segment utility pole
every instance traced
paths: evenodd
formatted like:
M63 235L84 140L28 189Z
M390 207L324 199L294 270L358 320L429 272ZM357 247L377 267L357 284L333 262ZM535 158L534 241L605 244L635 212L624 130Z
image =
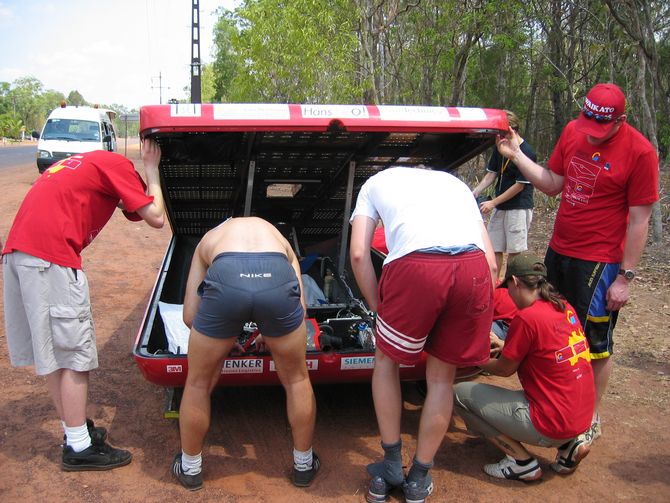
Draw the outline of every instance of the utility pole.
M159 104L162 104L162 89L170 89L170 88L166 86L162 86L162 72L159 72L158 80L159 82L158 86L151 86L151 89L155 89L158 88L159 90Z
M191 52L192 56L191 67L191 103L201 103L201 70L200 55L199 4L199 0L192 0L192 31Z

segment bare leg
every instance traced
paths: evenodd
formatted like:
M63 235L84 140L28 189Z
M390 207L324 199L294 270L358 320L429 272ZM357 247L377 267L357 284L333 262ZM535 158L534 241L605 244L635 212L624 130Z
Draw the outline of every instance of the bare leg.
M591 362L594 373L596 396L595 410L598 411L600 403L606 391L608 382L613 368L613 362L611 357L603 359L592 359Z
M79 372L68 369L60 369L46 376L47 384L52 400L61 419L69 427L82 426L86 421L86 412L89 377L89 372Z
M501 436L487 438L490 441L505 453L517 460L522 461L527 460L533 456L525 449L521 443L505 435L499 435Z
M394 444L400 440L400 434L402 407L402 400L399 376L399 365L376 348L375 357L375 364L372 379L372 390L375 409L382 442L386 444Z
M501 252L495 252L495 258L497 266L498 273L498 277L502 277L504 276L502 272L503 271L502 267L503 263L503 253ZM508 261L509 263L509 258Z
M426 370L427 392L421 416L415 457L420 463L428 464L432 463L434 457L443 440L449 425L453 407L453 386L456 370L455 366L444 362L428 354Z
M194 329L191 329L188 352L188 374L181 402L179 421L182 450L189 455L196 455L202 452L205 436L210 426L211 402L211 393L218 381L223 361L230 351L236 341L236 338L220 339L205 336Z
M316 403L306 364L306 328L303 322L298 329L284 336L278 337L265 337L264 341L268 346L275 362L279 378L285 390L288 420L291 426L294 446L297 451L308 451L312 446L316 415Z

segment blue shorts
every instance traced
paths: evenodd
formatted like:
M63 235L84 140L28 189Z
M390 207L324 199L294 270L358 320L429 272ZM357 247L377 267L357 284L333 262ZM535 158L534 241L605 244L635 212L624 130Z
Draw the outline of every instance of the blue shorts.
M197 291L201 298L193 326L199 332L207 336L217 338L230 338L239 336L246 322L255 322L263 336L274 337L285 335L298 328L304 320L304 310L302 306L299 283L294 270L284 254L276 252L225 252L216 256Z
M618 317L618 311L610 311L606 310L607 300L607 291L616 278L619 270L619 264L588 261L570 257L559 254L552 249L548 248L545 258L549 282L556 287L559 291L574 308L583 328L590 347L591 359L609 358L613 353L613 333Z

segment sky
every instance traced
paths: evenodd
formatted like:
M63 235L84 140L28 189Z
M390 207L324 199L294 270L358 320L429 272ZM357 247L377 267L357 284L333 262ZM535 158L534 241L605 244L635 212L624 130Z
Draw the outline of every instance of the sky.
M190 84L191 42L191 0L0 0L0 82L12 82L18 78L31 76L42 82L45 90L59 91L66 96L75 89L90 103L119 104L131 109L150 104L166 103L169 98L190 99L190 93L183 89ZM212 62L212 31L217 19L214 13L219 6L233 10L240 0L200 0L200 58L202 63Z

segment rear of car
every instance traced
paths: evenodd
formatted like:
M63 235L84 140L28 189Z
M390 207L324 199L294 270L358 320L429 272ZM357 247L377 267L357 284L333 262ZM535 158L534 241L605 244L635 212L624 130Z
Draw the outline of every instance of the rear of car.
M424 165L450 172L494 144L495 136L507 130L506 114L501 110L473 108L395 106L266 104L175 104L142 107L140 114L141 135L155 139L162 148L160 174L172 236L132 353L143 375L153 383L175 390L183 387L188 369L187 355L188 331L181 320L184 290L193 251L203 234L230 216L259 216L271 222L285 234L300 258L308 306L308 347L306 356L312 383L358 382L371 380L375 348L372 317L355 283L348 259L349 219L360 187L370 176L393 165ZM225 386L280 384L270 354L256 352L252 342L256 329L251 319L237 339L245 352L226 358L218 385ZM420 380L425 378L425 356L418 365L400 367L401 379ZM373 250L373 261L379 275L384 255Z

